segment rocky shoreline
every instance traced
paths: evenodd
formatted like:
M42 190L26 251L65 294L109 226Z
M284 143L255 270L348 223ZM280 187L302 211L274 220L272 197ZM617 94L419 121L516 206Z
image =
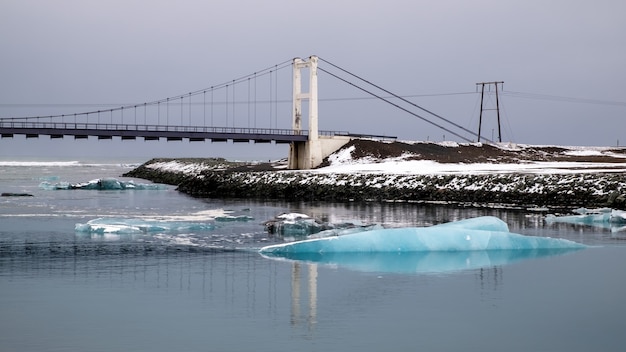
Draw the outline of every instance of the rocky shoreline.
M179 173L146 168L149 162L125 175L178 186L176 190L195 197L273 199L299 201L333 201L337 202L362 201L443 202L476 206L569 208L584 207L611 207L617 209L626 209L626 195L619 190L626 188L623 176L614 174L564 175L523 175L519 174L454 176L450 175L408 175L312 174L304 172L274 171L248 171L208 170L194 176Z
M290 171L282 169L285 163L263 164L235 163L220 159L153 159L124 175L177 186L177 190L194 197L268 199L299 201L332 201L336 202L389 201L426 203L430 202L460 204L466 206L475 206L566 209L581 207L610 207L616 209L626 209L626 178L623 172L573 172L561 174L521 173L456 174L452 175L431 174L339 173L321 173L314 171ZM453 150L455 157L462 153L458 150Z

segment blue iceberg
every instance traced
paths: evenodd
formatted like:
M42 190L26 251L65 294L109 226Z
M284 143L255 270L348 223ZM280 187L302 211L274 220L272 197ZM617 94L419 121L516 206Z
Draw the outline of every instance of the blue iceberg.
M524 260L559 255L582 249L587 246L569 240L543 237L526 236L509 232L508 226L500 219L493 217L480 217L428 227L414 228L378 229L338 236L312 239L263 247L259 252L266 258L307 262L341 266L354 270L370 272L415 273L442 273L504 265Z
M496 217L478 217L429 227L385 229L360 232L342 236L313 239L267 246L260 249L261 254L269 255L282 255L296 253L400 253L441 251L446 252L473 251L506 250L572 249L581 248L586 246L575 242L563 239L543 237L526 236L509 232L506 223Z

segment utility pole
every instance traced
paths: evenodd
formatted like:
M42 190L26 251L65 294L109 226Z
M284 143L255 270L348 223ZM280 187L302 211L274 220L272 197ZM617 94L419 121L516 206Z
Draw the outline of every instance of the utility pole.
M486 82L476 83L477 86L481 86L481 107L479 119L478 138L478 142L480 142L481 136L482 121L483 111L492 110L496 110L497 114L498 132L498 141L502 142L501 126L500 117L499 103L498 86L499 84L501 89L502 89L504 81L495 81L491 82ZM489 90L491 90L491 86L495 86L496 104L496 109L488 109L484 108L484 100L485 86L489 86Z

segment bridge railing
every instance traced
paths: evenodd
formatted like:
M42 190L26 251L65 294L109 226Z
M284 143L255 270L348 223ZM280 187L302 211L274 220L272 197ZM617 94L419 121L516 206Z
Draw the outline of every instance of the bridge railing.
M308 130L297 131L292 129L262 128L244 127L223 127L201 126L169 125L159 125L151 124L147 125L133 124L103 123L60 122L30 121L26 121L4 120L0 119L0 128L44 130L60 130L101 131L136 131L141 132L145 131L154 132L204 133L242 134L261 135L299 135L308 136ZM320 130L318 135L329 136L346 136L350 133L346 131L328 131Z

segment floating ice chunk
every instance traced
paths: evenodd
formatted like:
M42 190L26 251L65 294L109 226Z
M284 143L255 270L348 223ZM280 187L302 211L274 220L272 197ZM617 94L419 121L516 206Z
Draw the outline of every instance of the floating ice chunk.
M79 223L75 225L75 232L93 233L106 234L104 233L127 234L154 233L161 232L181 232L188 231L192 232L209 231L214 229L214 225L205 223L194 222L176 221L151 220L135 219L113 218L98 218L89 221L84 224Z
M240 215L236 216L230 215L223 215L215 217L215 221L220 222L246 222L254 219L253 217L246 215Z
M272 234L276 234L281 236L294 237L302 237L332 228L330 226L308 216L309 215L298 213L285 213L277 216L273 219L265 222L264 224L267 231Z
M583 215L588 214L599 214L610 213L614 210L610 208L600 208L590 209L582 207L572 210L572 212Z
M126 190L130 189L135 190L166 190L168 186L161 184L154 184L136 183L133 181L122 181L112 178L103 178L101 179L95 179L88 182L71 184L71 183L62 181L53 184L46 181L40 183L39 188L46 190L63 190L74 189L97 190Z
M53 175L51 176L42 176L37 179L40 181L57 181L61 178L58 176Z
M298 213L284 213L277 216L275 218L280 219L286 221L294 221L302 219L310 219L309 215Z
M524 250L578 248L584 248L584 245L563 239L527 236L508 232L496 217L480 217L453 224L447 224L418 228L404 228L375 230L335 237L329 237L268 246L261 248L260 252L264 254L282 255L292 253L374 253L383 252L392 253L415 252L448 251L503 250Z
M71 186L69 182L60 182L53 184L49 182L45 181L39 184L39 188L45 190L57 190L70 189L70 185Z
M356 227L338 228L326 230L307 236L308 239L321 238L335 236L341 236L365 231L378 230L384 229L383 225L379 225L370 225L368 226L364 225Z
M592 209L580 208L572 211L580 215L574 215L556 216L551 214L546 216L545 221L548 223L567 223L591 225L602 227L611 228L615 225L621 225L626 224L626 212L609 208Z
M369 226L359 221L346 222L334 224L325 222L312 218L305 214L297 213L286 213L276 216L275 218L264 223L266 229L270 234L274 234L288 238L294 239L319 234L317 237L337 236L343 234L367 230Z

